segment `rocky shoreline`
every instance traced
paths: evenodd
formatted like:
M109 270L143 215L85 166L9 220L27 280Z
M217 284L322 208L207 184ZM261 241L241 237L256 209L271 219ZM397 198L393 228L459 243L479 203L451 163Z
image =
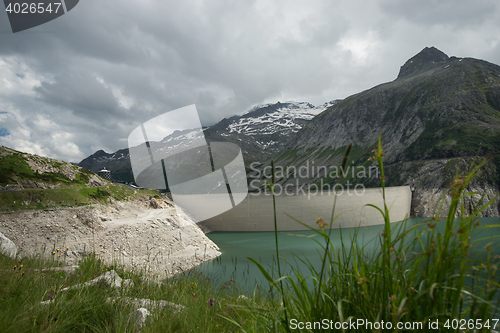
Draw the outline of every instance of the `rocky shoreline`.
M221 254L218 248L192 220L183 211L178 211L168 198L146 200L144 198L122 202L112 200L106 205L96 205L73 208L63 208L55 210L34 210L0 214L0 231L17 246L17 256L23 257L39 255L67 265L75 265L82 256L93 252L109 264L114 262L129 269L138 270L149 276L163 278L188 270Z

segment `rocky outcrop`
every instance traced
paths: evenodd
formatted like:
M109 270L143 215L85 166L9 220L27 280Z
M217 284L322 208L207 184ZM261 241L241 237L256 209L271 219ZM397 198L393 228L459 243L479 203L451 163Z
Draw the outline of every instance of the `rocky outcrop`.
M17 248L15 244L8 238L3 234L0 231L0 253L1 253L12 258L15 258L17 254Z
M412 197L412 216L434 216L438 214L442 217L447 214L451 200L449 193L451 183L457 174L464 175L468 172L473 164L482 161L482 158L476 158L467 157L463 158L454 158L419 161L396 162L385 166L386 180L389 185L402 183L410 186L414 189ZM482 196L481 206L496 198L499 192L497 184L491 184L491 180L496 178L496 166L492 161L488 161L479 171L476 178L472 179L471 183L467 186L466 191L477 193L464 201L472 203L472 208L481 203L479 201ZM496 217L500 216L500 201L496 200L483 211L481 215L487 217ZM460 213L460 207L457 212Z
M14 191L21 190L24 188L21 185L17 184L6 184L5 186L1 186L0 184L0 191Z
M451 201L449 190L442 188L428 188L416 190L413 194L412 205L412 216L424 216L429 217L433 216L444 217L447 215ZM476 192L477 194L465 200L466 215L470 213L470 207L472 209L478 205L481 199L483 204L487 203L497 195L498 189L489 185L474 185L466 187L466 191ZM488 217L499 217L500 206L498 200L497 200L482 212L481 216ZM461 212L460 206L457 210L456 217L460 217Z
M143 308L138 308L131 314L127 317L127 325L133 324L137 333L146 323L148 318L151 314L147 309Z
M110 270L103 274L90 281L81 284L68 287L61 289L61 292L69 291L70 290L79 289L83 288L87 286L94 286L103 282L106 286L114 288L131 287L133 286L133 281L129 279L123 280L114 270Z

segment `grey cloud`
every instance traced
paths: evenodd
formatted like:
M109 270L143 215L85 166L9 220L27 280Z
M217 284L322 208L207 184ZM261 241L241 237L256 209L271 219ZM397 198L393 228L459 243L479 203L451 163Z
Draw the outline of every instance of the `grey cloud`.
M54 77L55 83L42 82L40 86L33 88L45 103L71 110L74 110L76 116L84 118L93 118L100 115L112 116L116 116L117 102L111 91L98 81L96 77L87 73L64 73Z
M211 125L223 118L242 113L256 104L288 100L303 100L317 105L333 99L341 98L395 78L400 66L408 59L426 46L436 46L449 55L482 57L486 60L500 63L499 46L493 46L499 27L494 18L499 16L497 5L491 1L407 1L385 0L370 2L356 0L285 2L257 1L231 2L216 0L206 3L171 1L138 2L129 0L86 0L79 3L69 14L36 28L13 35L0 16L0 60L8 56L28 68L28 74L12 68L12 72L39 81L30 90L10 95L0 93L0 109L10 111L5 104L19 110L24 122L10 116L8 128L11 142L2 136L0 142L26 147L23 142L40 145L49 154L60 157L66 153L56 145L62 138L36 124L38 115L58 126L53 131L66 135L66 140L78 147L82 158L98 149L113 150L126 147L126 137L137 125L162 113L195 103L203 125ZM493 39L477 46L463 42L464 31L471 34L471 40ZM27 138L21 135L28 129L33 135ZM478 53L467 53L468 48Z
M419 24L441 25L450 25L457 29L464 29L468 27L481 25L485 20L491 18L498 8L498 1L488 0L478 0L474 1L464 0L423 0L419 1L405 0L385 0L381 2L381 8L395 18L400 17Z

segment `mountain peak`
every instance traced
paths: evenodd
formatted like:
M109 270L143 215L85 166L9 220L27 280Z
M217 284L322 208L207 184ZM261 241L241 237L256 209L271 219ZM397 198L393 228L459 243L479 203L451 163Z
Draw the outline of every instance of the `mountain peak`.
M436 48L432 46L433 47L426 47L416 55L408 60L400 69L398 79L403 78L409 77L432 69L449 60L449 56L444 53Z

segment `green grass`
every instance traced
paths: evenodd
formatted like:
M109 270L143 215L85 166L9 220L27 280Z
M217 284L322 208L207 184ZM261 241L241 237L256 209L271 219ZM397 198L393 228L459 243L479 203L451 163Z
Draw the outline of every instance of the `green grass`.
M123 185L106 185L108 186L96 187L64 188L58 189L27 189L15 191L6 191L0 192L0 211L5 212L12 212L20 210L35 209L55 209L59 208L83 206L97 203L106 204L108 198L120 201L126 200L134 195L159 198L158 192L154 190L148 190L134 191L129 189Z
M276 305L269 303L268 299L260 297L258 293L247 299L239 298L240 292L229 282L219 287L214 287L210 277L200 275L190 272L163 281L161 286L143 281L141 272L125 271L117 267L105 265L92 255L83 259L78 270L72 274L61 272L40 272L42 268L57 266L57 261L46 260L39 258L16 260L0 255L0 331L7 332L135 332L134 327L127 325L127 316L134 311L135 307L123 301L123 297L164 300L185 306L185 310L179 313L168 307L149 311L153 314L141 332L237 332L237 326L223 317L229 318L244 325L253 325L251 316L238 308L258 303L259 307L270 308ZM88 281L113 268L124 279L133 279L134 286L127 289L111 289L104 284L66 292L59 292L62 288ZM43 306L41 301L46 301L54 297L54 302ZM114 303L109 303L108 298L116 299ZM210 298L214 302L213 306L209 305Z
M60 183L68 185L77 185L84 186L89 180L89 175L93 174L90 170L82 169L77 173L76 178L72 180L60 172L54 172L38 173L33 171L23 157L21 153L14 153L0 158L0 185L15 184L17 179L24 179L34 181L39 181L52 184ZM59 168L64 164L61 162L57 163L52 161L51 166ZM71 167L76 168L76 165Z
M5 156L1 158L2 163L0 165L0 185L8 184L13 182L12 176L17 175L21 177L31 177L35 175L28 165L20 155L14 154L12 155Z
M4 186L8 184L17 184L19 180L25 180L29 181L42 182L46 184L56 184L61 187L82 187L89 182L90 177L95 174L93 172L84 168L80 168L74 165L59 161L34 155L26 154L4 147L0 147L0 185ZM40 165L46 165L56 172L49 172L39 173L32 170L27 161L30 160ZM60 171L57 171L69 166L75 173L75 178L71 179Z

